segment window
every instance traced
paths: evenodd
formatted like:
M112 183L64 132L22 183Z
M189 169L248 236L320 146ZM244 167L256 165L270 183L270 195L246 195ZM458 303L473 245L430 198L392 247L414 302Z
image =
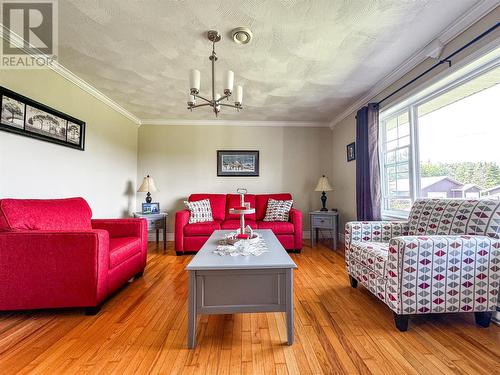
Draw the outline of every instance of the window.
M383 212L384 216L406 216L414 200L419 197L438 198L458 198L477 199L483 197L491 198L491 192L500 187L500 122L497 109L500 103L500 48L492 58L485 58L479 67L477 62L454 73L444 81L439 82L400 104L382 111L380 117L380 149L382 174Z

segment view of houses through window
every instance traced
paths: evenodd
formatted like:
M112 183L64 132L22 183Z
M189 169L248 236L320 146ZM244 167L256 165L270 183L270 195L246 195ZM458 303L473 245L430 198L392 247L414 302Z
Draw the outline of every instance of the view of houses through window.
M500 104L500 67L494 67L480 74L420 99L389 115L381 114L381 156L384 212L390 214L409 210L413 201L418 197L441 198L464 198L475 199L484 198L500 200L500 122L498 118L498 108Z

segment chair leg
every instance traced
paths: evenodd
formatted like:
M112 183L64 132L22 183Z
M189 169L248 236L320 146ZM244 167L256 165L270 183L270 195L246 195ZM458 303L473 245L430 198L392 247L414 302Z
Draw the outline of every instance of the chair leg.
M93 316L99 313L102 307L102 304L96 306L92 306L85 308L85 315L89 316Z
M350 275L349 274L349 279L351 287L353 288L357 288L358 282L356 278L355 278Z
M485 328L489 327L491 320L492 316L492 312L491 311L489 312L474 312L476 324L480 326Z
M408 327L409 319L409 315L401 315L394 313L394 318L395 324L399 331L403 332L407 331Z

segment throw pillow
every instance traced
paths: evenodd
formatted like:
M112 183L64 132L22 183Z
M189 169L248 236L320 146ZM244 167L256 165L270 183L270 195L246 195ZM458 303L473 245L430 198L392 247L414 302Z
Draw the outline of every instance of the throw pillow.
M184 203L188 210L190 211L189 224L206 222L210 222L214 221L213 219L212 212L209 199L202 199L204 200L190 202L186 200Z
M267 205L265 217L264 217L263 221L273 221L288 222L289 218L289 213L293 203L293 200L275 200L270 198Z

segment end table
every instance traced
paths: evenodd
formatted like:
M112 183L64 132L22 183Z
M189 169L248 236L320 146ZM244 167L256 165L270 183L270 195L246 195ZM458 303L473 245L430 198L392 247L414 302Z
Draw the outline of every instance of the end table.
M332 230L332 244L334 251L337 247L338 227L338 211L314 211L310 213L310 228L311 246L314 246L317 241L318 234L318 230L323 229Z
M159 213L155 214L144 214L140 212L136 212L132 215L136 218L146 218L148 227L148 232L151 231L156 230L156 244L158 247L159 241L159 230L162 229L163 231L163 247L164 253L166 252L167 234L167 223L168 213L164 212Z

